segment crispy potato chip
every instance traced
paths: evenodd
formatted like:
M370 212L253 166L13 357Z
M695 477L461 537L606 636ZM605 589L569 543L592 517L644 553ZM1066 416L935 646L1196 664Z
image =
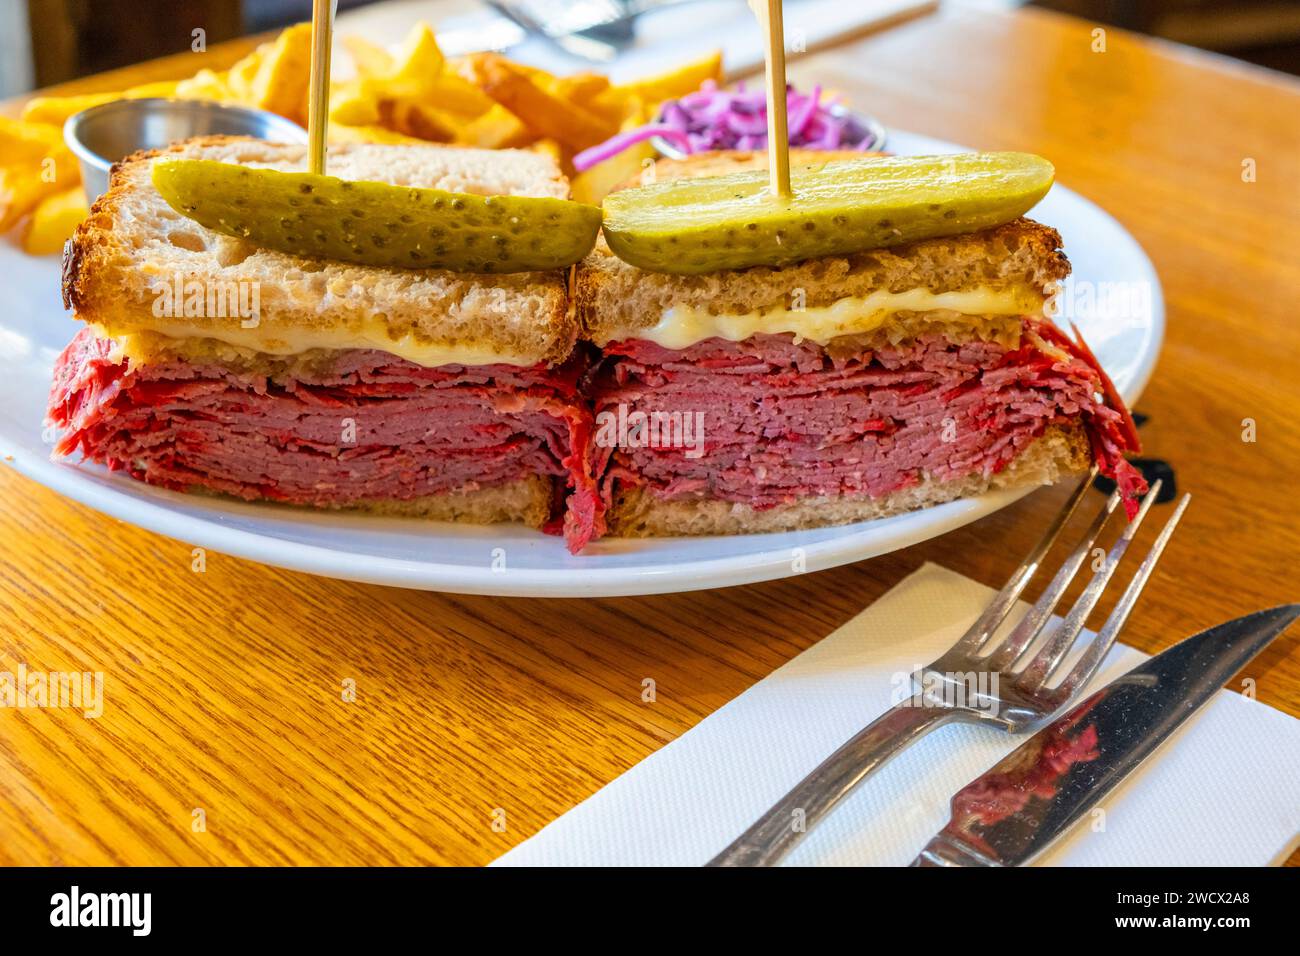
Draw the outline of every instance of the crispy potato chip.
M32 255L53 255L59 253L76 227L90 213L82 187L78 186L47 196L34 209L23 240L23 246L26 252Z

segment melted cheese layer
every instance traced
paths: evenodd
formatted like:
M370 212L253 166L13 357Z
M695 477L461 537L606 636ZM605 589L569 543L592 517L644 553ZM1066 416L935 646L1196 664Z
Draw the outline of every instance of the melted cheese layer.
M192 352L220 351L199 346L200 339L239 349L277 356L295 356L315 350L378 350L427 368L453 364L468 366L503 364L527 367L537 363L525 357L471 344L450 346L409 335L398 338L391 337L385 325L377 322L346 330L334 330L246 328L234 323L218 327L196 328L179 323L157 323L146 331L112 329L92 324L100 335L115 340L116 354L141 363L147 363L168 344L166 340L184 341Z
M886 324L894 313L946 311L968 315L1042 315L1045 297L1029 289L996 290L977 288L972 290L936 293L926 289L914 289L896 293L884 289L865 296L840 299L828 306L799 309L780 308L735 315L710 315L706 310L689 307L675 307L665 310L656 326L636 332L634 338L649 340L665 348L682 349L713 337L739 342L756 334L794 333L796 340L826 344L839 336L872 332Z

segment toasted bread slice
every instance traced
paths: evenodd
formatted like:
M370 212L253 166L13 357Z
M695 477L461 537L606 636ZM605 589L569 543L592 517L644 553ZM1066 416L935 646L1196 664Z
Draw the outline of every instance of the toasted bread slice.
M549 521L556 480L546 476L537 475L506 482L404 499L361 500L344 505L315 505L281 504L276 506L298 509L312 507L324 510L372 514L381 516L418 518L422 520L486 524L516 521L539 530ZM225 494L195 485L190 492L218 498L228 498Z
M419 518L429 520L484 524L517 521L534 528L541 528L549 520L555 480L544 476L531 476L514 481L410 499L395 499L361 502L348 510L359 510L382 515Z
M648 337L649 330L675 320L670 315L740 316L784 312L774 324L782 330L821 342L811 325L816 310L846 300L875 296L878 300L920 289L934 294L990 292L1000 300L996 311L971 296L969 307L940 309L905 307L891 310L888 300L881 303L886 314L874 328L897 321L945 319L962 325L964 315L979 319L1011 318L1040 311L1056 285L1071 271L1057 231L1025 218L977 233L932 239L840 257L818 259L783 267L759 267L688 276L646 272L615 257L602 240L576 270L574 295L576 311L584 336L599 345L618 339ZM657 179L711 175L758 166L766 161L764 153L702 153L683 160L661 160L654 165ZM897 299L899 306L913 306L906 299ZM829 159L844 158L836 152Z
M1065 475L1086 471L1092 461L1088 441L1082 425L1052 426L1002 471L991 475L976 474L946 482L925 477L913 486L879 497L809 497L762 511L745 504L716 499L659 500L639 487L618 487L606 518L611 536L638 537L675 535L688 536L779 532L852 523L912 511L990 491L1053 484Z
M307 148L232 137L203 137L131 156L114 166L108 192L98 200L65 249L63 288L65 306L110 337L128 339L135 333L150 332L183 339L208 337L238 347L275 354L294 354L312 349L378 348L423 364L531 364L564 360L576 339L576 324L568 310L566 277L563 272L480 276L440 270L398 270L303 258L265 249L210 231L174 211L152 186L150 166L156 156L198 158L288 170L305 169ZM438 146L357 145L330 146L326 170L337 176L474 193L567 198L568 184L552 157L518 150L491 151ZM230 307L225 315L189 315L175 304L158 308L179 279L180 288L235 290L257 289L258 307L254 322Z

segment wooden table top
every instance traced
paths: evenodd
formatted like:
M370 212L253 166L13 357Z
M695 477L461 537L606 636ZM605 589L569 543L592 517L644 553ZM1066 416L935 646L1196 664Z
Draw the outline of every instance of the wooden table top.
M521 841L841 624L927 559L999 585L1058 504L1065 488L1044 490L968 528L889 556L768 584L671 596L601 600L502 599L421 593L322 579L209 553L203 574L192 571L191 546L111 520L0 467L0 668L105 670L105 713L96 721L66 709L0 713L0 864L484 864ZM1110 210L1150 252L1165 286L1169 335L1154 379L1139 403L1148 453L1171 461L1193 504L1123 638L1148 653L1225 618L1300 597L1293 559L1300 546L1295 467L1300 458L1300 324L1293 315L1300 286L1300 83L1216 57L1109 32L1105 52L1093 52L1092 25L1039 12L975 13L958 9L796 61L792 78L832 86L891 125L981 147L1031 150L1053 159L1060 181ZM1300 716L1300 635L1276 642L1249 670L1261 701ZM84 91L194 72L197 57L184 56L72 85ZM221 68L248 50L244 41L211 50L200 65ZM657 702L640 700L645 677L657 681ZM341 701L343 681L356 680L356 702ZM1256 421L1257 441L1241 440L1246 418ZM1256 181L1242 181L1245 159L1254 159Z

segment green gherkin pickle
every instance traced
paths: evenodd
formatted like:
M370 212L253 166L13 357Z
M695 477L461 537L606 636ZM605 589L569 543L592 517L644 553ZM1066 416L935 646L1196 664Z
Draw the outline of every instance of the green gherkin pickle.
M550 270L566 267L584 257L593 247L602 216L599 207L549 197L483 196L302 173L291 173L204 160L160 159L153 164L153 183L165 200L178 212L208 228L271 249L305 257L326 258L372 266L419 269L436 268L475 273L505 273Z
M1040 157L1025 153L997 152L905 157L870 157L802 166L791 170L792 199L784 203L770 195L766 171L751 171L706 178L673 180L619 191L604 199L604 233L610 249L623 260L648 271L693 274L763 265L780 266L807 259L846 254L923 239L972 232L1010 222L1028 211L1046 194L1053 182L1054 166Z

